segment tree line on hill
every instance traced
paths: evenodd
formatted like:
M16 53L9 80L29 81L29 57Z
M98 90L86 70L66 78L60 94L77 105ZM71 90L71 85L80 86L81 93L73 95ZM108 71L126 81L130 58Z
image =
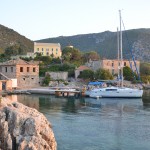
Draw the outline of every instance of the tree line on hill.
M70 36L61 36L54 38L43 39L41 40L35 41L37 42L50 43L60 43L62 47L62 49L67 45L72 45L77 48L81 50L83 51L81 52L87 52L93 50L97 52L97 53L101 55L101 57L111 59L116 59L117 57L117 34L116 32L106 31L105 32L97 33L85 34ZM138 60L139 60L143 62L150 62L149 51L150 53L150 29L134 29L130 30L127 30L122 32L123 40L123 58L128 59L132 58L131 53L131 49L137 61Z
M32 58L21 58L27 61L33 60L38 61L40 61L40 68L39 75L41 76L45 76L45 72L52 71L67 71L69 75L69 77L73 77L75 76L74 73L75 69L81 65L83 65L90 60L100 60L100 55L96 52L95 51L83 52L76 48L69 47L65 47L62 51L62 57L60 58L55 58L52 56L42 56L39 52L34 59ZM103 69L100 69L95 72L91 70L85 70L80 74L79 78L87 79L92 80L100 79L104 80L113 79L113 76L107 70ZM150 81L150 63L141 63L140 67L141 81L145 83L149 83ZM5 53L0 55L0 58L1 62L4 58L4 60L9 59L11 55L17 55L18 53L22 54L22 51L20 47L16 45L17 46L11 46L10 49L8 48L7 47ZM138 77L136 73L132 71L129 67L124 67L123 69L124 75L124 79L129 81L136 82L138 79Z
M76 48L69 47L65 47L62 51L62 57L60 58L55 58L52 56L42 56L39 52L34 59L32 58L21 58L27 61L33 60L41 62L40 63L39 67L40 65L39 74L41 76L45 76L45 72L52 71L56 72L59 71L67 71L69 75L69 77L74 77L75 75L74 73L75 69L81 65L83 65L90 60L100 60L100 55L96 52L95 51L83 52ZM106 80L110 80L114 78L114 76L112 76L108 70L102 69L100 69L95 72L91 70L85 70L80 74L79 78L81 78L91 80L99 80L97 79ZM141 68L140 72L141 74L141 78L144 83L146 83L150 82L150 64L148 63L141 63L140 69ZM138 79L138 77L136 73L132 71L129 67L124 67L123 69L124 75L124 79L129 81L136 82Z

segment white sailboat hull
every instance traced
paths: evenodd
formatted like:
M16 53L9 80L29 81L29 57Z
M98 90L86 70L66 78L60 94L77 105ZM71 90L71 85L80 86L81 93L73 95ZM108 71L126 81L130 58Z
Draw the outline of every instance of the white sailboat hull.
M127 88L111 87L110 88L108 87L106 88L102 88L91 90L92 91L88 92L88 96L97 98L98 97L105 97L109 98L107 97L116 98L138 98L142 97L143 93L143 90L135 89Z

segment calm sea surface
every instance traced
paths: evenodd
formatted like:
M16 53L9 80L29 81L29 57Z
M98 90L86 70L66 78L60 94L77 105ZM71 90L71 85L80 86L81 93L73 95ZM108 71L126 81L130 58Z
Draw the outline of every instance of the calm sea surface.
M68 98L56 98L55 96L41 95L22 95L14 96L13 98L26 105L35 108L44 114L51 123L53 127L53 129L58 146L58 150L150 150L150 90L144 92L144 95L142 99L101 99L83 98L77 99L72 97Z

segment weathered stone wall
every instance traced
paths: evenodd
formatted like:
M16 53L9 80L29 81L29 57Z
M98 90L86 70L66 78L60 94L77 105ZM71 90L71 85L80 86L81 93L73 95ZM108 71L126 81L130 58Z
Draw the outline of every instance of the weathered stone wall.
M104 60L96 61L91 61L85 64L85 65L89 67L94 71L95 71L101 68L103 69L110 70L108 71L112 74L118 74L118 67L120 68L120 66L118 66L118 61L119 60L115 60L103 59ZM132 65L132 70L135 71L136 71L136 69L133 61L123 60L123 64L124 68L126 66L130 67L130 62ZM136 66L138 70L139 72L140 70L140 62L138 61L136 61ZM121 66L121 63L120 64Z
M0 71L1 75L0 77L1 81L4 77L5 80L10 78L11 79L17 79L17 84L19 88L30 87L34 87L38 85L39 85L39 67L38 62L31 61L29 62L19 59L15 59L17 60L12 60L4 62L5 63L0 63Z
M118 60L109 60L105 59L107 60L103 59L105 60L101 60L102 64L102 68L106 69L110 71L110 73L114 74L118 74L118 66L120 69L121 63L121 61L119 67L118 65ZM123 67L127 66L130 67L130 63L131 63L132 69L134 71L136 71L136 68L137 66L138 71L140 71L140 62L138 61L136 61L136 66L135 68L134 62L132 61L129 62L128 60L123 60L122 63L123 63Z
M80 70L75 70L75 79L77 79L80 74Z
M17 102L13 102L5 98L3 98L1 103L0 110L0 149L5 150L52 150L56 150L57 149L57 145L55 139L52 129L51 125L47 120L44 115L40 113L36 110L23 105Z
M46 75L50 75L51 78L55 80L60 79L64 80L68 80L68 72L46 72Z
M98 70L99 68L100 70L101 65L101 61L91 61L85 64L85 65L89 67L94 71Z
M23 75L21 76L19 76L17 80L18 86L18 88L22 88L35 87L39 86L39 77L37 76L29 75L31 76Z
M5 66L0 66L1 68L1 73L3 74L9 78L16 78L16 67L13 65L8 66L6 65L7 66L3 65Z
M29 64L31 65L17 65L16 68L16 76L17 80L18 88L33 87L38 86L39 84L39 66L37 65L33 65ZM21 69L20 69L22 66L23 71L21 73Z
M33 87L38 86L39 84L39 66L37 65L27 64L29 65L24 65L8 66L1 66L2 74L3 74L9 78L14 79L12 78L17 78L17 82L18 88ZM21 70L21 66L22 68L22 73Z

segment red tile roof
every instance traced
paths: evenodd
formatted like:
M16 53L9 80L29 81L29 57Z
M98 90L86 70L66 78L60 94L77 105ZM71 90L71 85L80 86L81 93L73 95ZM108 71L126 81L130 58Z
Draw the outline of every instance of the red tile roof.
M75 70L82 70L80 71L85 70L91 70L89 67L85 66L80 66Z
M38 64L38 62L30 61L30 62L22 60L23 59L14 59L16 60L11 60L1 63L0 62L0 66L7 65L19 65L17 64L21 65L25 65L29 64L36 65Z

